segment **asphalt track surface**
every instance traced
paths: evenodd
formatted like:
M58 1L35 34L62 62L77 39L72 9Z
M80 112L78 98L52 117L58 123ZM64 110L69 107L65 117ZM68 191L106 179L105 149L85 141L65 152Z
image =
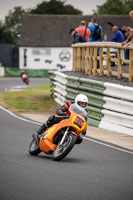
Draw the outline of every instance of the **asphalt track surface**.
M3 77L5 78L0 78L0 92L5 91L3 90L11 89L9 88L19 86L21 87L26 86L24 82L22 82L21 78L16 77L18 78L11 77L11 78L6 77L8 78ZM30 78L30 85L37 85L47 83L49 82L49 79L47 78Z
M108 147L95 142L84 139L83 143L75 146L68 156L59 162L53 161L52 157L42 153L37 156L31 156L28 152L28 147L31 140L31 135L38 129L39 125L13 117L13 116L1 109L0 110L0 200L34 200L38 199L43 200L53 200L57 199L66 200L115 200L133 200L133 154L132 154Z

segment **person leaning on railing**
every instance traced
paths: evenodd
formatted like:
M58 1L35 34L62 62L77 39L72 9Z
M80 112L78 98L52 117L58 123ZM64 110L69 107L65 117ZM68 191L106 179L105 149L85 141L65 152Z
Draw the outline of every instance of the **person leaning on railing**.
M133 44L133 30L132 30L127 38L122 44L123 45L127 44L125 45L128 46L132 44ZM132 22L133 20L133 10L129 12L129 17Z

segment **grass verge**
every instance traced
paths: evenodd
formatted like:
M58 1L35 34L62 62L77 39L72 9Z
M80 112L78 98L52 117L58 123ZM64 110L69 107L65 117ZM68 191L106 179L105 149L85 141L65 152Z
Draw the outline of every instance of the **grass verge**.
M23 89L20 91L7 92L3 92L3 98L5 102L9 107L11 109L15 111L21 111L26 112L30 111L35 112L46 112L50 109L57 106L56 102L53 99L50 94L50 84L42 84L44 85L30 86L28 87Z

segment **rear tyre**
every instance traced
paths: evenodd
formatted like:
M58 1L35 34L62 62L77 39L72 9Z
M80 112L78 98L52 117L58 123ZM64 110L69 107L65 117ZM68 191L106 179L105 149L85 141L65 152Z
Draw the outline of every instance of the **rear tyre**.
M61 146L60 142L58 143L52 155L54 160L56 161L60 161L61 160L65 157L66 157L69 152L71 151L75 144L76 140L76 136L71 133L68 135L67 136L67 137L62 145Z
M31 155L39 155L37 154L41 153L41 151L37 143L34 138L33 138L29 146L29 149L28 150Z

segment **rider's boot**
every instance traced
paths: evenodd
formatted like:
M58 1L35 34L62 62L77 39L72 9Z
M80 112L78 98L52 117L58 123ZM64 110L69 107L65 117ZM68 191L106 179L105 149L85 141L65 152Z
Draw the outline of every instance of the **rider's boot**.
M37 145L39 144L39 141L41 137L41 134L48 128L45 122L37 131L37 134L33 134L32 136L34 140L35 140Z
M37 130L37 134L39 138L43 132L47 129L47 124L45 123Z

